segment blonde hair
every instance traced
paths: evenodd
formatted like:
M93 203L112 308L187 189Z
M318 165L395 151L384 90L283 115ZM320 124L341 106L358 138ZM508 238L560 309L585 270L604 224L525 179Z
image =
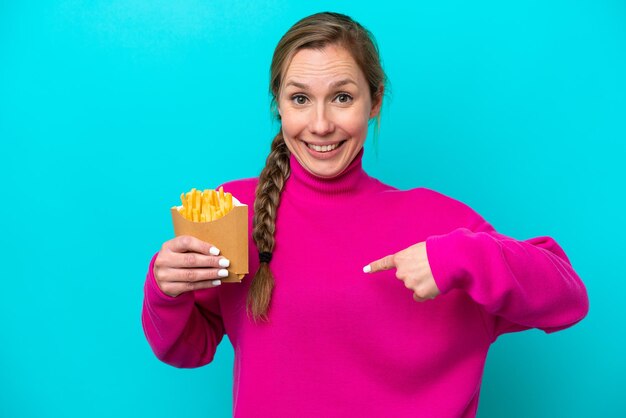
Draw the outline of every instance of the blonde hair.
M296 52L302 49L320 49L331 44L341 45L349 52L367 79L373 104L382 99L382 94L386 79L380 60L378 49L373 36L369 31L346 15L329 12L325 12L312 15L301 20L291 27L280 40L274 52L270 70L270 91L272 98L271 108L278 120L277 105L284 74ZM272 141L270 153L266 160L266 164L260 174L254 202L254 217L253 238L262 259L251 284L247 299L247 309L255 321L267 321L275 281L268 262L275 247L275 222L282 189L290 174L290 153L283 138L282 129ZM376 128L379 123L379 115L376 121Z

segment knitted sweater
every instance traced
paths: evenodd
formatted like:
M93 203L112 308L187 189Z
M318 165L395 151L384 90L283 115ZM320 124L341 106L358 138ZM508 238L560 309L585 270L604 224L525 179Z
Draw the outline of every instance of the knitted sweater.
M362 150L348 168L335 179L321 179L309 173L291 155L291 173L282 193L276 221L276 244L271 266L276 281L268 323L255 324L246 315L245 302L252 277L258 266L258 253L250 234L250 274L239 284L225 283L218 287L170 297L159 290L153 275L153 257L146 280L142 322L147 339L158 359L177 367L198 367L210 363L223 336L227 334L234 350L233 416L238 417L473 417L476 413L484 365L489 346L502 333L537 327L549 333L573 325L585 316L589 307L585 288L563 251L551 237L539 237L521 241L499 234L485 220L465 204L423 187L401 192L370 177L362 170ZM361 270L367 263L425 240L429 264L441 295L420 304L391 270L367 275ZM224 184L224 189L249 206L251 230L254 195L257 179L245 179Z

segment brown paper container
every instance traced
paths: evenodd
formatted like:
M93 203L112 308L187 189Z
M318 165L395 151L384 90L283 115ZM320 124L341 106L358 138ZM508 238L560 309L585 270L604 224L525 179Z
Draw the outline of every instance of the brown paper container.
M233 197L234 208L222 218L209 222L193 222L186 219L178 212L177 207L171 208L175 236L190 235L213 245L219 249L221 255L230 260L229 277L220 278L221 282L232 283L241 282L244 275L248 273L248 206L240 204Z

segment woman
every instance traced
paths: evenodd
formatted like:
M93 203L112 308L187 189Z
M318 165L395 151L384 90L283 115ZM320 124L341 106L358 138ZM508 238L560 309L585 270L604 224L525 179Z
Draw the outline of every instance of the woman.
M271 67L271 92L281 125L260 178L229 182L223 187L254 209L250 239L250 270L257 273L240 284L219 285L229 263L212 245L187 236L168 240L151 262L145 287L143 323L147 339L160 360L178 367L198 367L209 363L225 333L234 346L234 417L347 416L380 416L470 417L476 414L482 373L489 346L500 334L536 327L550 333L581 321L589 308L585 289L561 248L548 236L519 241L500 234L465 204L423 187L401 192L370 177L362 170L361 161L369 121L378 118L386 82L372 35L345 15L322 13L302 19L283 36L275 51Z

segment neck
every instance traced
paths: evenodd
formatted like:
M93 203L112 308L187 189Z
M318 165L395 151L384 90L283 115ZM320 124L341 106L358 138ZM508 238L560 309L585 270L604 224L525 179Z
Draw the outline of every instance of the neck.
M287 183L283 192L298 198L304 198L308 200L312 198L325 198L332 197L336 199L351 198L364 192L365 185L371 179L365 172L362 167L363 148L352 161L345 170L336 176L329 178L320 177L311 173L299 163L293 154L290 157L290 165L291 173Z

